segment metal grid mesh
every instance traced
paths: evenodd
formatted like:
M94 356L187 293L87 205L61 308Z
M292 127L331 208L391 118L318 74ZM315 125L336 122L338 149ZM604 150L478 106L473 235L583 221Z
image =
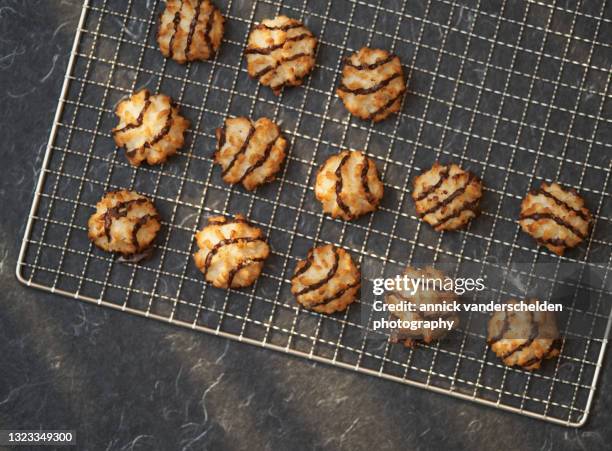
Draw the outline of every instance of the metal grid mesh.
M180 66L163 58L155 45L156 18L162 7L158 1L92 0L85 4L65 85L18 264L18 277L29 285L187 327L214 333L568 425L581 425L587 418L610 327L609 270L612 266L610 172L610 58L612 19L604 1L579 2L571 8L537 2L427 0L423 2L379 1L376 5L354 0L319 2L310 0L260 1L216 1L229 22L221 52L213 61ZM572 300L560 325L566 339L559 358L535 374L504 367L486 348L482 313L468 316L453 340L411 350L389 344L370 335L371 306L363 300L339 315L325 316L297 308L288 283L296 261L314 244L333 243L346 247L359 262L365 278L395 275L406 263L425 262L449 266L455 275L487 276L498 299L513 293L505 280L493 283L507 267L528 268L522 272L561 287L566 264L580 277L595 267L603 283L594 289L587 309L576 304L583 294L579 284L562 285ZM266 231L273 253L255 287L240 291L220 291L205 284L191 260L194 233L210 214L243 213ZM142 87L172 95L192 124L185 148L165 166L133 168L115 148L109 131L115 125L114 106L124 95ZM209 159L215 146L213 131L227 115L267 116L280 121L292 147L280 178L252 193L225 185ZM277 98L248 78L241 56L251 24L279 13L302 19L319 38L317 68L302 87L290 89ZM153 259L138 265L124 264L92 247L86 236L86 222L101 194L115 188L132 188L154 199L164 221ZM341 58L364 45L392 49L405 65L409 88L401 113L375 126L350 117L332 91L338 83ZM529 187L554 179L579 190L597 217L589 243L562 259L541 251L517 230L516 219L520 200ZM486 184L482 216L461 233L438 234L420 224L408 198L410 179L437 160L457 162L481 176ZM376 161L387 189L378 212L350 223L323 216L311 190L316 168L330 155L344 148L363 149ZM538 276L533 274L540 263L553 270Z

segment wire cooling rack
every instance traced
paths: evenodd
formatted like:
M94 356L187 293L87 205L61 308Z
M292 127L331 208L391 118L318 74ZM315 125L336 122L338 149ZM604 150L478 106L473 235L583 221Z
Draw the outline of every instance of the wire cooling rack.
M215 60L182 66L163 58L155 45L156 20L163 6L159 1L92 0L85 3L17 267L18 278L27 285L109 307L324 362L562 424L578 426L587 421L610 327L611 210L610 168L612 16L604 1L574 2L425 0L421 2L379 1L376 5L354 0L216 1L227 19L226 37ZM533 373L503 367L486 347L484 314L469 314L448 340L410 350L371 332L372 303L364 298L340 314L324 316L298 308L290 293L289 280L296 262L312 246L324 243L341 244L359 261L365 279L396 274L408 263L445 265L452 274L488 277L489 295L501 300L517 292L517 280L536 280L548 287L547 298L564 297L567 305L559 323L564 339L560 356ZM192 262L193 234L211 215L241 212L266 231L273 253L256 285L246 290L220 291L206 284ZM133 168L115 147L109 130L117 123L112 110L120 98L141 87L171 95L192 123L185 148L163 166ZM215 146L213 131L227 115L267 116L279 121L291 144L288 160L278 180L251 193L224 184L210 158ZM278 99L247 76L242 55L251 25L280 13L303 20L319 38L317 67L302 87L286 90ZM138 265L123 263L93 247L87 239L86 222L102 193L117 188L132 188L154 199L164 221L153 258ZM351 118L335 95L342 58L365 45L393 50L403 60L409 88L401 113L377 125ZM579 248L559 258L535 246L516 226L519 201L529 188L553 179L580 191L596 217L592 237ZM483 214L461 233L437 234L417 220L409 194L411 178L437 160L458 162L484 179ZM376 161L387 188L379 211L351 223L323 216L311 190L317 167L330 155L344 148L363 149Z

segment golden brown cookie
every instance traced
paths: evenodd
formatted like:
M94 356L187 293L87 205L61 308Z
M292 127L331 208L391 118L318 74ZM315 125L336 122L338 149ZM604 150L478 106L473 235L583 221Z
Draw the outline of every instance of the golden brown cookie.
M585 203L575 190L568 190L555 183L550 184L542 183L541 187L528 193L522 202L519 222L523 231L529 234L539 243L558 255L562 255L566 249L575 247L588 237L592 219L590 211L585 207Z
M162 94L152 95L146 88L134 94L130 97L121 101L116 108L116 114L121 122L112 131L115 142L118 147L126 149L126 156L132 165L138 166L144 161L152 165L162 163L184 145L184 132L189 126L189 121L182 117L170 97Z
M456 230L463 227L473 218L479 214L479 204L482 193L482 184L478 177L468 171L465 171L455 164L448 166L441 165L436 162L430 170L426 171L415 178L413 182L414 188L412 194L418 215L437 231L445 231Z
M346 108L354 115L365 120L381 121L393 113L399 111L406 86L399 57L383 50L364 47L346 59L342 72L342 78L341 83L336 92L343 102Z
M96 206L96 211L90 218L88 222L88 235L91 241L98 247L106 251L122 254L126 257L145 253L151 246L161 226L158 214L152 202L144 196L132 191L122 190L106 193Z
M284 86L299 86L305 77L311 72L315 64L315 51L317 43L317 39L300 21L283 16L279 16L273 19L264 20L254 28L249 37L247 47L245 51L248 72L251 77L259 79L260 83L271 88L275 94L279 95Z
M521 311L517 312L499 311L494 313L489 321L488 330L488 342L493 352L508 366L519 366L527 370L534 370L540 368L542 360L556 357L559 353L557 346L559 339L555 313L550 311L540 312ZM528 304L539 304L535 298L524 302ZM509 299L508 304L520 304L516 299Z
M160 50L165 57L171 58L181 64L196 60L207 60L213 57L220 47L224 31L224 19L217 7L210 0L167 0L165 9L161 15L157 39Z
M279 128L275 123L266 118L261 118L254 122L245 117L225 119L224 127L216 130L218 144L213 161L222 167L223 181L232 184L241 183L246 189L251 190L264 183L273 180L276 174L280 169L285 157L285 152L287 145L287 140L283 137Z
M442 288L447 277L443 272L431 267L420 269L408 266L403 275L414 280L420 279L427 280L429 285L418 286L416 290L411 287L397 287L385 295L385 302L389 304L403 304L408 303L416 307L417 311L410 311L404 310L391 312L391 317L407 322L416 321L433 321L438 320L453 321L453 329L458 328L460 320L459 314L450 307L446 310L430 311L418 311L427 304L437 304L451 306L457 302L458 298L454 291L447 291ZM412 347L418 342L430 343L444 337L449 331L443 328L432 329L427 327L413 330L408 328L399 328L392 331L390 339L392 343L403 342L406 347Z
M209 217L208 225L196 233L195 237L199 250L193 255L196 265L204 275L205 280L220 288L240 288L248 286L254 283L261 273L264 262L269 254L269 247L261 230L249 224L243 216L238 213L233 220L222 216Z
M348 305L355 301L360 285L360 272L354 263L350 255L344 250L331 245L324 245L310 250L306 260L299 261L296 267L294 275L291 281L291 290L299 303L306 308L321 313L330 313L345 310Z
M375 210L378 206L383 196L384 188L379 176L375 163L362 152L345 150L329 158L320 169L317 175L315 186L315 194L318 200L322 203L324 211L335 218L339 217L346 220L351 220Z

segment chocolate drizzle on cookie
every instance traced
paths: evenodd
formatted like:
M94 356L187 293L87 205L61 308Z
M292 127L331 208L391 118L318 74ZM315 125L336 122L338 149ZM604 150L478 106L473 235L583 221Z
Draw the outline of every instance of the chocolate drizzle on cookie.
M301 84L304 78L314 68L314 59L317 40L313 34L299 21L284 16L280 16L272 20L266 20L254 27L249 38L244 54L247 60L247 67L249 75L254 78L258 78L261 83L271 88L277 96L285 86L295 86Z
M400 73L395 73L387 78L382 80L373 86L357 88L351 89L342 84L337 88L346 93L357 95L364 95L373 94L382 89L392 82L394 80L403 75Z
M254 122L248 118L240 117L226 119L223 128L218 128L216 132L218 143L214 157L214 161L222 167L222 175L225 182L232 184L242 184L246 189L251 190L262 184L274 179L275 174L279 171L285 156L287 141L276 124L267 118L261 118Z
M547 220L551 220L570 231L576 236L581 239L585 239L587 235L583 233L575 227L568 222L564 220L560 217L552 213L535 213L527 215L521 215L520 218L522 221L527 219L535 221ZM557 240L567 246L567 242L561 239Z
M210 58L215 55L216 51L213 45L211 37L211 32L213 24L213 20L217 11L218 11L217 7L213 3L211 10L208 15L204 32L204 37L206 48L208 49L209 57Z
M379 108L375 110L367 116L367 120L375 120L379 116L384 115L387 111L391 109L394 104L402 97L405 91L405 87L394 96L389 98L387 102Z
M342 158L335 172L336 178L335 190L336 198L336 202L339 208L344 211L344 212L348 218L352 218L353 216L351 213L350 209L342 199L343 179L342 169L350 157L351 155L348 151Z
M532 191L532 194L536 195L540 194L545 196L552 200L560 206L571 212L575 213L587 222L590 221L590 215L581 209L574 207L565 201L556 196L552 193L550 191L546 190L544 186L542 186L537 190ZM568 192L574 196L578 196L575 190L569 190Z
M282 57L277 61L273 64L266 66L258 71L252 76L255 78L259 78L276 69L280 66L285 63L294 61L298 59L310 55L307 53L301 52L292 55L288 57Z
M345 309L347 305L354 301L360 285L360 275L349 254L345 251L332 245L326 245L309 251L306 259L298 263L294 274L291 280L291 291L296 297L298 303L307 308L322 313L331 313Z
M116 219L127 216L132 205L137 204L141 204L149 201L145 198L138 198L121 202L106 211L103 216L105 234L109 243L111 240L111 229L113 221ZM141 226L137 227L140 228Z
M269 247L260 229L253 226L241 215L237 215L233 218L218 216L209 218L207 226L196 233L195 238L199 249L194 255L194 260L206 280L219 288L238 288L250 285L259 277L265 260L269 255Z
M263 29L271 31L277 30L284 31L288 31L292 29L299 28L300 28L304 25L302 23L295 21L291 22L289 22L279 26L270 26L263 22L257 25L255 28L256 29L262 30Z
M228 286L232 287L234 279L238 272L247 267L253 264L260 263L265 261L265 257L259 257L255 258L249 258L242 261L236 266L230 270L228 277Z
M238 181L238 183L242 183L250 174L266 163L270 157L273 148L277 143L281 135L279 134L269 142L264 151L263 155L253 164L245 171Z
M184 0L181 0L179 10L175 14L173 20L173 32L169 42L169 56L171 59L174 55L174 43L175 39L181 19L181 12L183 8L184 4Z
M147 224L151 220L155 219L159 221L159 215L149 215L147 214L138 219L134 226L132 230L132 242L137 249L142 248L138 240L138 233L143 226Z
M455 230L466 225L468 221L478 215L480 199L482 195L482 183L473 173L464 170L455 164L446 166L435 163L433 167L415 178L412 196L415 203L417 214L437 231L446 230Z
M256 242L261 242L265 243L265 241L260 238L252 237L234 237L221 240L214 245L212 249L208 253L202 271L205 276L210 268L212 261L215 256L223 247L235 245L240 243L244 244Z
M336 248L333 248L334 262L328 272L326 276L320 280L312 284L306 286L302 289L296 293L295 292L296 296L300 296L309 292L316 290L320 288L331 280L336 274L338 267L340 257L339 256Z
M179 0L167 0L166 5L166 10L160 17L160 26L157 36L158 43L164 56L171 58L181 64L189 61L210 59L214 56L220 45L223 33L223 17L217 7L209 0ZM172 11L176 11L172 16ZM188 21L188 26L184 25Z
M554 312L535 312L524 310L516 311L500 311L493 314L489 322L489 335L487 342L496 355L507 365L512 366L517 365L525 369L530 370L539 368L542 361L558 355L558 349L559 337L555 319ZM529 304L537 304L538 300L532 299L523 302ZM518 305L519 301L512 299L507 302Z
M399 110L401 99L406 89L402 68L398 56L384 50L363 48L346 59L342 74L341 81L336 92L343 101L348 110L353 114L363 119L379 121L385 118L391 113Z
M195 14L190 23L187 40L186 41L185 48L184 52L187 59L189 58L189 54L198 22L201 12L201 6L204 0L198 0L195 9ZM210 22L211 24L211 17L214 12L214 8L210 15L207 19L207 27Z
M138 260L137 256L150 248L160 228L160 218L152 202L145 197L133 191L117 190L106 193L96 205L96 211L88 220L88 237L98 247L106 251L121 254L125 259L134 261Z
M293 279L297 278L298 277L302 274L304 273L312 266L314 257L313 254L313 249L312 249L308 251L307 257L305 263L297 268L294 274Z
M245 52L246 55L250 54L269 55L276 50L283 48L285 44L289 42L300 41L307 38L313 37L312 33L306 32L301 34L289 37L280 42L276 44L271 45L267 47L251 47L246 49Z
M115 112L120 120L120 125L112 130L113 136L117 147L125 148L126 155L131 164L138 166L144 161L150 164L158 164L163 162L184 144L184 133L189 125L188 121L179 114L178 109L170 97L162 94L151 95L146 88L119 102ZM138 108L140 105L140 110L137 119L130 122L134 109Z
M373 205L377 204L377 200L371 191L369 185L368 173L370 169L371 162L372 161L362 154L362 163L363 165L361 173L361 182L365 195L365 196L369 203ZM374 165L374 169L376 172L376 168Z
M255 132L255 128L250 124L249 130L245 139L238 150L233 156L232 160L230 162L228 166L223 169L222 174L225 175L231 170L241 155L243 155L247 150L250 142Z
M317 175L315 186L315 194L318 200L322 202L324 211L335 217L340 217L346 220L351 220L376 209L382 198L384 189L379 177L375 163L361 151L343 151L338 154L331 156L320 169Z
M463 194L467 188L475 178L473 174L468 172L468 176L467 180L464 185L463 185L447 196L438 202L434 204L426 210L418 213L422 217L435 212L445 207L455 200L455 199ZM457 216L466 208L468 204L464 204L458 211Z
M365 70L372 70L384 65L394 60L397 56L393 53L389 53L386 57L384 57L373 63L369 64L365 63L361 64L357 64L353 63L350 57L344 59L345 64L356 69L360 71Z
M150 93L147 89L144 92L144 101L143 106L135 122L129 123L123 127L119 129L115 129L111 132L115 135L123 132L141 127L143 124L145 115L147 111L151 105Z
M530 191L522 202L519 222L523 230L529 234L539 243L545 246L550 250L560 255L568 248L575 247L588 237L591 221L591 214L585 206L583 201L575 190L568 190L555 183L549 184L543 183L539 189Z
M171 108L168 111L166 117L166 121L163 127L151 140L146 142L144 146L146 148L150 148L152 147L166 137L170 131L172 126L173 115L173 111L175 107L174 104L171 104Z
M440 172L438 181L434 184L429 186L421 191L419 195L413 196L415 201L418 202L423 200L427 198L430 194L435 193L449 176L449 167L444 167Z
M359 287L361 282L354 282L341 289L332 295L328 297L314 303L310 303L306 302L304 303L305 307L310 308L314 306L323 306L328 305L335 301L339 299L351 290Z

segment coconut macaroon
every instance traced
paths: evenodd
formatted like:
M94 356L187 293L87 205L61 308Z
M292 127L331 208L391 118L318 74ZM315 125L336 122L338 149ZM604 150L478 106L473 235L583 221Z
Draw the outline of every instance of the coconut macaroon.
M318 200L322 203L324 211L333 217L351 220L375 210L378 206L383 196L384 188L379 176L375 163L362 152L345 150L329 158L319 170L316 180L315 189L315 194Z
M463 227L473 218L479 214L479 205L482 194L482 181L472 173L464 170L456 164L446 166L435 162L431 169L424 172L415 178L413 182L414 187L412 195L418 215L437 231L445 231L456 230Z
M253 29L248 39L247 47L245 51L248 72L251 77L259 79L260 83L271 88L275 94L279 95L284 86L299 86L305 77L311 72L315 64L315 51L317 43L317 39L300 21L283 16L279 16L273 19L264 20Z
M529 234L539 243L558 255L563 255L566 249L575 247L588 237L592 220L591 212L585 207L585 203L575 190L568 190L555 183L549 184L543 182L539 189L529 192L522 202L519 222L523 231Z
M556 321L555 313L550 311L539 312L523 311L496 311L490 319L488 326L488 342L493 352L508 366L519 366L527 370L539 369L543 360L556 357L559 353L557 345L559 341L559 334ZM539 304L537 299L523 301L528 304ZM511 299L506 302L512 304L518 304L519 300Z
M106 193L96 205L96 211L90 218L88 222L88 235L91 241L98 247L106 251L121 254L126 257L132 257L139 254L145 256L152 244L161 226L158 214L153 204L148 198L132 191L122 190Z
M298 262L291 280L291 291L295 295L297 302L306 308L321 313L332 313L345 310L347 306L355 301L360 285L360 272L348 252L332 245L324 245L310 250L306 259Z
M427 285L421 285L415 290L406 290L401 287L396 287L385 295L385 303L394 305L409 304L415 307L415 312L399 308L391 313L391 317L404 322L423 321L434 321L439 320L452 321L452 329L457 328L460 322L459 314L455 312L451 306L457 302L458 298L454 291L443 290L443 285L447 276L442 272L432 267L427 267L420 269L408 266L403 275L413 280L420 279L427 281ZM443 328L434 329L421 327L417 329L400 328L391 331L390 341L394 343L403 342L406 347L412 347L418 342L430 343L445 337L450 330ZM437 304L437 307L427 307L431 305Z
M233 184L241 183L249 191L264 183L273 180L276 174L280 169L286 154L287 141L282 135L279 127L273 122L267 118L261 118L254 122L245 117L225 119L224 127L216 129L217 149L214 156L214 161L222 167L223 180L228 183Z
M393 113L399 111L406 86L399 57L385 50L368 48L364 47L346 59L342 72L342 78L341 83L336 92L350 113L362 119L377 122L383 120Z
M161 15L157 39L160 50L165 57L171 58L181 64L196 60L207 60L213 57L220 47L224 31L224 19L217 7L210 0L167 0L165 9Z
M184 145L184 132L189 126L189 121L180 115L178 109L173 103L170 97L163 94L151 95L147 89L142 89L119 103L115 111L120 121L117 127L112 130L114 140L117 146L126 149L126 155L131 165L138 166L144 161L151 165L162 163Z
M269 256L270 249L261 230L249 224L243 216L239 214L232 219L221 216L212 217L208 219L208 225L195 234L195 238L199 250L193 255L196 265L204 275L205 280L218 288L240 288L248 286L254 283L261 273L265 259Z

